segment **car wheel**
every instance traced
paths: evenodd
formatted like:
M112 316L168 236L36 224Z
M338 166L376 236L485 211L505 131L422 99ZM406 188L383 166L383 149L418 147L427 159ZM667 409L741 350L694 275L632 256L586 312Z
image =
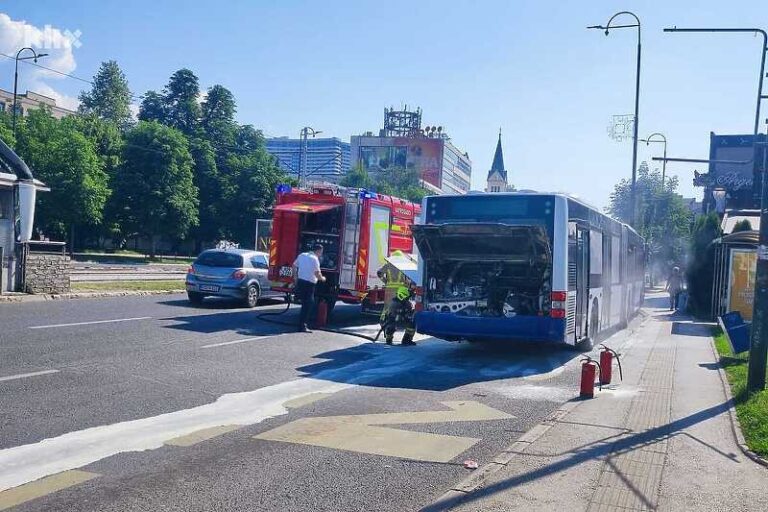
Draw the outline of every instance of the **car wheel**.
M252 308L257 307L260 296L260 292L259 288L256 284L252 284L248 286L246 299L246 303L247 307Z
M187 293L188 295L189 302L194 305L198 305L202 304L204 297L204 295L198 292L193 292L191 291Z

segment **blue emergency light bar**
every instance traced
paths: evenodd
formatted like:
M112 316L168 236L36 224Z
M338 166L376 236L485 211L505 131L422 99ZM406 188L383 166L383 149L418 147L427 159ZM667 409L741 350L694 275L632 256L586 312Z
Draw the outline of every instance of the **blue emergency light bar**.
M292 191L292 187L290 185L286 184L280 184L276 186L276 192L279 194L289 193Z
M365 189L361 189L359 195L361 199L376 199L379 197L378 196L375 192L369 191Z

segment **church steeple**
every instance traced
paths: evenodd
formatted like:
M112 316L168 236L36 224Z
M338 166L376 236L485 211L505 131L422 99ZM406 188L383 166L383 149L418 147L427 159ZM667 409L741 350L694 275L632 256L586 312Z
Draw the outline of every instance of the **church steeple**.
M498 140L495 152L491 169L489 173L489 177L494 172L499 172L505 180L507 179L505 167L504 166L503 153L501 141L501 129L500 127Z

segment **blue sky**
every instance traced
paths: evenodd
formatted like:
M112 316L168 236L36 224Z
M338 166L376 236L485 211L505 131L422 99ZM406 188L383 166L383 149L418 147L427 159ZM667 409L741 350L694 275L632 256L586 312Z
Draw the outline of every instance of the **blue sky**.
M103 60L117 59L137 97L149 89L161 89L172 72L184 66L196 72L204 89L218 82L234 91L238 104L238 121L259 127L268 135L297 135L301 126L310 125L330 136L344 137L381 127L384 107L406 105L423 108L425 124L442 124L458 147L468 152L473 162L473 188L482 189L493 155L498 129L502 126L506 168L517 188L568 191L604 207L615 182L631 173L631 142L617 143L606 135L611 115L632 113L636 38L634 30L617 30L606 37L602 32L585 30L586 25L604 24L613 13L627 9L639 14L643 25L643 60L640 117L641 137L660 130L669 138L669 156L707 158L710 133L752 133L761 39L750 35L664 34L663 26L755 26L768 29L768 5L763 1L542 1L288 1L106 1L5 0L0 8L13 21L43 30L47 24L59 33L80 31L79 46L52 51L47 64L89 79ZM73 79L52 77L22 68L23 87L73 97L86 85ZM703 166L669 164L668 174L680 176L682 194L693 196L692 171ZM12 89L13 63L0 57L0 89ZM648 160L661 152L661 144L640 147L639 160ZM11 53L18 40L0 32L0 52Z

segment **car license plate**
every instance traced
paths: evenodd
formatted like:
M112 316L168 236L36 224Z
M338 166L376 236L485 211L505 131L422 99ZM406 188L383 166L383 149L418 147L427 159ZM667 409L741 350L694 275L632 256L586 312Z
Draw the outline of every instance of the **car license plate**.
M293 275L293 268L289 266L284 266L280 268L279 272L279 276L282 277L292 277Z
M217 292L220 290L220 286L210 285L200 285L199 287L200 291L211 292Z

